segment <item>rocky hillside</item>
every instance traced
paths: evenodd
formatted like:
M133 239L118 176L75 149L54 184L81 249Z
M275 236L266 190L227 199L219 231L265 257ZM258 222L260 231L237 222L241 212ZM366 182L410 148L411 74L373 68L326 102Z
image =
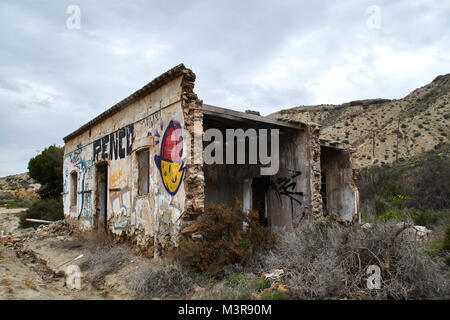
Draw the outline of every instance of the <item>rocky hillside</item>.
M36 183L33 179L29 177L28 173L21 173L23 174L11 175L6 177L0 178L0 199L10 199L12 198L24 200L33 200L38 198L36 191L40 188L40 184Z
M288 109L269 115L269 117L294 119L305 122L313 122L321 125L321 138L342 142L357 151L354 156L355 163L363 167L376 163L391 163L397 159L408 158L421 152L430 150L441 142L447 142L450 134L450 74L437 77L429 84L415 90L401 100L374 99L354 101L338 105L301 106Z

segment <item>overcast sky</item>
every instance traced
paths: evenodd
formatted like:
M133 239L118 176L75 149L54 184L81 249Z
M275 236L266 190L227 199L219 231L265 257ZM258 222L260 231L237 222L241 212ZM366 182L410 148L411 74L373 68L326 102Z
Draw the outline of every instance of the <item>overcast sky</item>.
M402 98L416 88L427 84L438 75L450 73L450 1L303 1L221 0L98 1L50 1L0 0L0 176L26 172L29 159L51 144L63 145L62 138L175 65L183 63L197 74L195 91L205 103L243 111L247 109L258 110L264 115L292 106L327 103L337 104L355 99L376 98ZM80 8L80 29L69 29L66 22L73 14L66 11L72 3Z

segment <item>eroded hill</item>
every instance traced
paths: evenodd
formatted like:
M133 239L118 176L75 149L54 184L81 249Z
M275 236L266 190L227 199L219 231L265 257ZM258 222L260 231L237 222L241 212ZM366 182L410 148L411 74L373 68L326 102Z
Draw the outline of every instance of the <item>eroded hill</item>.
M438 144L442 142L448 142L450 115L450 74L437 77L429 84L415 90L402 99L393 100L383 99L373 99L353 101L339 105L300 106L280 111L268 116L276 118L287 118L307 122L313 122L321 125L321 137L327 139L343 143L356 150L354 157L356 164L364 167L376 163L391 163L397 159L408 158L421 152L431 150Z
M40 184L35 181L26 173L12 175L0 178L0 200L5 199L14 199L29 200L33 200L38 198L36 191L40 188Z

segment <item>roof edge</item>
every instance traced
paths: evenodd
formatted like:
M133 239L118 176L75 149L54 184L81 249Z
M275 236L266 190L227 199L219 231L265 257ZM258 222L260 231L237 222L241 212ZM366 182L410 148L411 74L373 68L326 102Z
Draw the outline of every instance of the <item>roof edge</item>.
M126 98L111 107L70 134L63 138L63 140L65 143L70 140L81 134L95 125L99 123L108 117L124 109L139 99L147 95L174 79L184 74L190 73L195 77L191 70L185 67L184 64L179 64L166 72L162 74Z

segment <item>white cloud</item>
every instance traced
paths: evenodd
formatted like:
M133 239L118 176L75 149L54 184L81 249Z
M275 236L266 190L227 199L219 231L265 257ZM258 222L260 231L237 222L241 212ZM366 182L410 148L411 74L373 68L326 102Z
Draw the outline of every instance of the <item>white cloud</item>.
M376 4L371 1L263 1L259 0L214 2L193 1L135 1L131 2L78 0L77 4L81 9L81 30L67 30L66 25L68 1L30 1L4 0L0 3L0 99L0 149L9 151L0 157L0 176L25 171L28 158L51 143L61 144L63 137L175 65L183 63L197 74L196 93L207 103L240 110L257 109L263 114L302 104L339 103L350 100L376 97L399 98L430 81L439 74L449 73L450 67L449 2L379 0ZM377 4L381 10L381 23L379 31L366 28L367 6Z

